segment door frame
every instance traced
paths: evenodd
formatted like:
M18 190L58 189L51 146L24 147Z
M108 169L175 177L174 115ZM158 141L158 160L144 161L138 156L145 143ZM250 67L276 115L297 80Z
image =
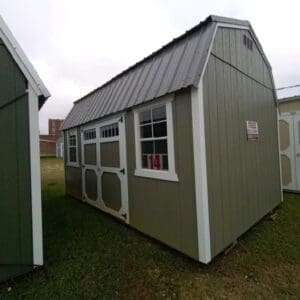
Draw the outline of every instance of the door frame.
M283 121L289 124L289 135L290 145L287 149L283 150L280 149L280 164L281 162L281 156L283 155L289 158L290 159L291 167L291 172L292 180L289 184L285 185L282 184L283 189L288 190L294 191L299 190L300 187L298 187L297 182L297 176L296 161L295 140L295 124L294 116L296 115L300 116L300 114L290 113L284 113L279 116L278 120L279 122L278 126L280 127L280 121Z
M80 127L81 141L82 179L82 200L97 208L118 218L127 223L129 223L129 214L128 191L128 175L127 160L125 115L124 113L102 121L94 122L91 124L85 125ZM102 198L102 186L101 179L103 172L113 173L117 175L120 181L121 187L121 210L116 211L106 206ZM110 142L114 141L119 141L119 158L120 164L119 168L107 167L102 167L101 162L101 143ZM85 192L85 173L86 169L92 169L95 171L97 178L97 201L89 199L88 198ZM86 165L84 158L84 145L96 143L96 165ZM118 122L119 128L119 136L105 138L101 138L100 129L101 127ZM96 128L96 139L84 141L84 131L92 128ZM120 171L124 169L124 173Z

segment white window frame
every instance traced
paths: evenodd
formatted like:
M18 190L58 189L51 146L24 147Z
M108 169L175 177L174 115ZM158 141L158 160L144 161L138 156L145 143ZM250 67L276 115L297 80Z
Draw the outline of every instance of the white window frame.
M78 143L78 134L77 129L72 129L67 131L67 166L75 167L79 167L79 161L78 148L79 150ZM70 160L70 156L69 149L70 148L69 141L69 136L71 135L75 135L76 137L76 162L71 162ZM73 147L75 146L70 146Z
M134 110L135 138L135 149L136 163L135 176L145 177L150 178L178 182L178 177L175 170L174 140L173 121L172 104L174 96L172 95L168 95L161 101L157 103L145 106ZM159 170L142 168L141 155L141 141L140 134L139 113L143 111L149 110L161 106L166 105L167 129L167 136L168 158L168 170Z

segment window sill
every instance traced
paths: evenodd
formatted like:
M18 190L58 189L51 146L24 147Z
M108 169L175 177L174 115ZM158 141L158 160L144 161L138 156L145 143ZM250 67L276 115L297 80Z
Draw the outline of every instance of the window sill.
M153 170L143 169L136 169L134 175L136 176L149 178L163 180L177 182L179 181L178 178L177 174L172 172L166 171Z
M79 168L79 163L77 163L67 162L66 166L71 167L75 167Z

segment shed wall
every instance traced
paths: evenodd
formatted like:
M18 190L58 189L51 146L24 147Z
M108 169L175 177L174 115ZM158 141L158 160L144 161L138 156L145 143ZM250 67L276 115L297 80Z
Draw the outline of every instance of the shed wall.
M0 282L14 276L24 273L32 269L31 265L33 261L32 236L31 188L30 175L29 125L28 112L28 96L26 92L27 87L27 83L25 78L0 39L0 137L1 143L0 160L0 244ZM7 266L1 265L1 263L9 264Z
M130 224L134 227L143 232L198 260L197 226L195 200L195 184L194 180L192 122L191 105L191 94L189 88L176 93L173 105L174 145L175 149L175 168L180 182L173 182L134 176L135 166L134 115L132 111L126 114L126 137L128 164L129 206Z
M277 128L277 114L272 86L271 76L256 47L252 51L243 46L243 34L249 35L247 31L234 29L219 29L217 34L204 76L203 83L207 165L209 208L212 256L216 255L278 204L281 200L279 158ZM259 137L258 141L248 141L246 134L246 120L258 121Z
M82 179L81 158L81 136L79 128L77 130L78 148L77 146L78 155L79 167L68 166L67 164L68 158L68 150L67 135L65 130L64 135L64 146L65 144L64 150L65 172L65 184L66 194L71 196L77 199L82 199Z
M300 97L299 100L290 101L286 102L283 102L279 103L279 111L280 113L293 112L299 112L300 110Z

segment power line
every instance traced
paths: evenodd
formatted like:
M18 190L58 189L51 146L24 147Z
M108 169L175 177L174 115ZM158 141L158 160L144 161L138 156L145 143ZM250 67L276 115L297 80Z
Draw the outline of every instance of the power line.
M296 84L298 85L288 86L275 89L277 90L281 90L290 88L299 87L300 87L300 84Z

